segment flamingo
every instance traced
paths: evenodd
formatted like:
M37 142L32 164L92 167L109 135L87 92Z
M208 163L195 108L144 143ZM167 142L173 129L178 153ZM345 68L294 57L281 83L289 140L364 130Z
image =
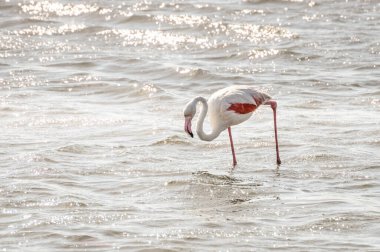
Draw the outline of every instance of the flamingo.
M262 92L257 91L255 88L244 85L234 85L217 91L211 95L207 102L204 97L197 97L186 104L184 111L185 122L184 129L192 138L193 136L191 123L196 113L196 107L199 102L202 106L201 111L197 121L196 131L200 139L206 141L211 141L218 137L224 130L228 129L229 136L233 160L233 166L234 168L237 164L231 130L231 126L239 124L249 119L255 110L261 105L270 105L273 111L277 164L280 165L281 163L279 152L277 133L276 112L277 102L268 95ZM204 132L203 127L204 122L207 112L209 112L210 125L212 129L210 133Z

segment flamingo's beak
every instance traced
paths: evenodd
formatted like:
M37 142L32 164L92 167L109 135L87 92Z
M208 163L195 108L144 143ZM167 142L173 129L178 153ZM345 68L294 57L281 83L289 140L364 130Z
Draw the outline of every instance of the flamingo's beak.
M193 136L193 135L191 127L191 123L192 117L190 116L186 116L185 119L185 123L184 128L185 132L187 132L192 138Z

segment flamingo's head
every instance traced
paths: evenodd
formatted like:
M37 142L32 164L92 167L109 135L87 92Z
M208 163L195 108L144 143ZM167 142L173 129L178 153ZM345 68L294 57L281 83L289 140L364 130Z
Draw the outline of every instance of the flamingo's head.
M192 101L186 105L186 106L184 110L185 123L184 128L185 132L187 132L192 138L193 136L193 135L191 127L191 122L196 113L196 102Z

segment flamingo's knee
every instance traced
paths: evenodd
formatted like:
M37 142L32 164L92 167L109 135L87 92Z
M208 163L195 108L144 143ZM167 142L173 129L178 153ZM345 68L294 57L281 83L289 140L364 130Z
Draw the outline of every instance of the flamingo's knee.
M264 104L266 105L270 105L273 110L275 110L277 107L277 102L273 100L269 100L269 101Z

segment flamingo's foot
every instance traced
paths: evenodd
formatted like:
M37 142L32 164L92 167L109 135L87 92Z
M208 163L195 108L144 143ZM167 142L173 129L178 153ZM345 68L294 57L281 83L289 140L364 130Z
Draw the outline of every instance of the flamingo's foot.
M237 161L233 161L233 169L236 167L237 163Z

